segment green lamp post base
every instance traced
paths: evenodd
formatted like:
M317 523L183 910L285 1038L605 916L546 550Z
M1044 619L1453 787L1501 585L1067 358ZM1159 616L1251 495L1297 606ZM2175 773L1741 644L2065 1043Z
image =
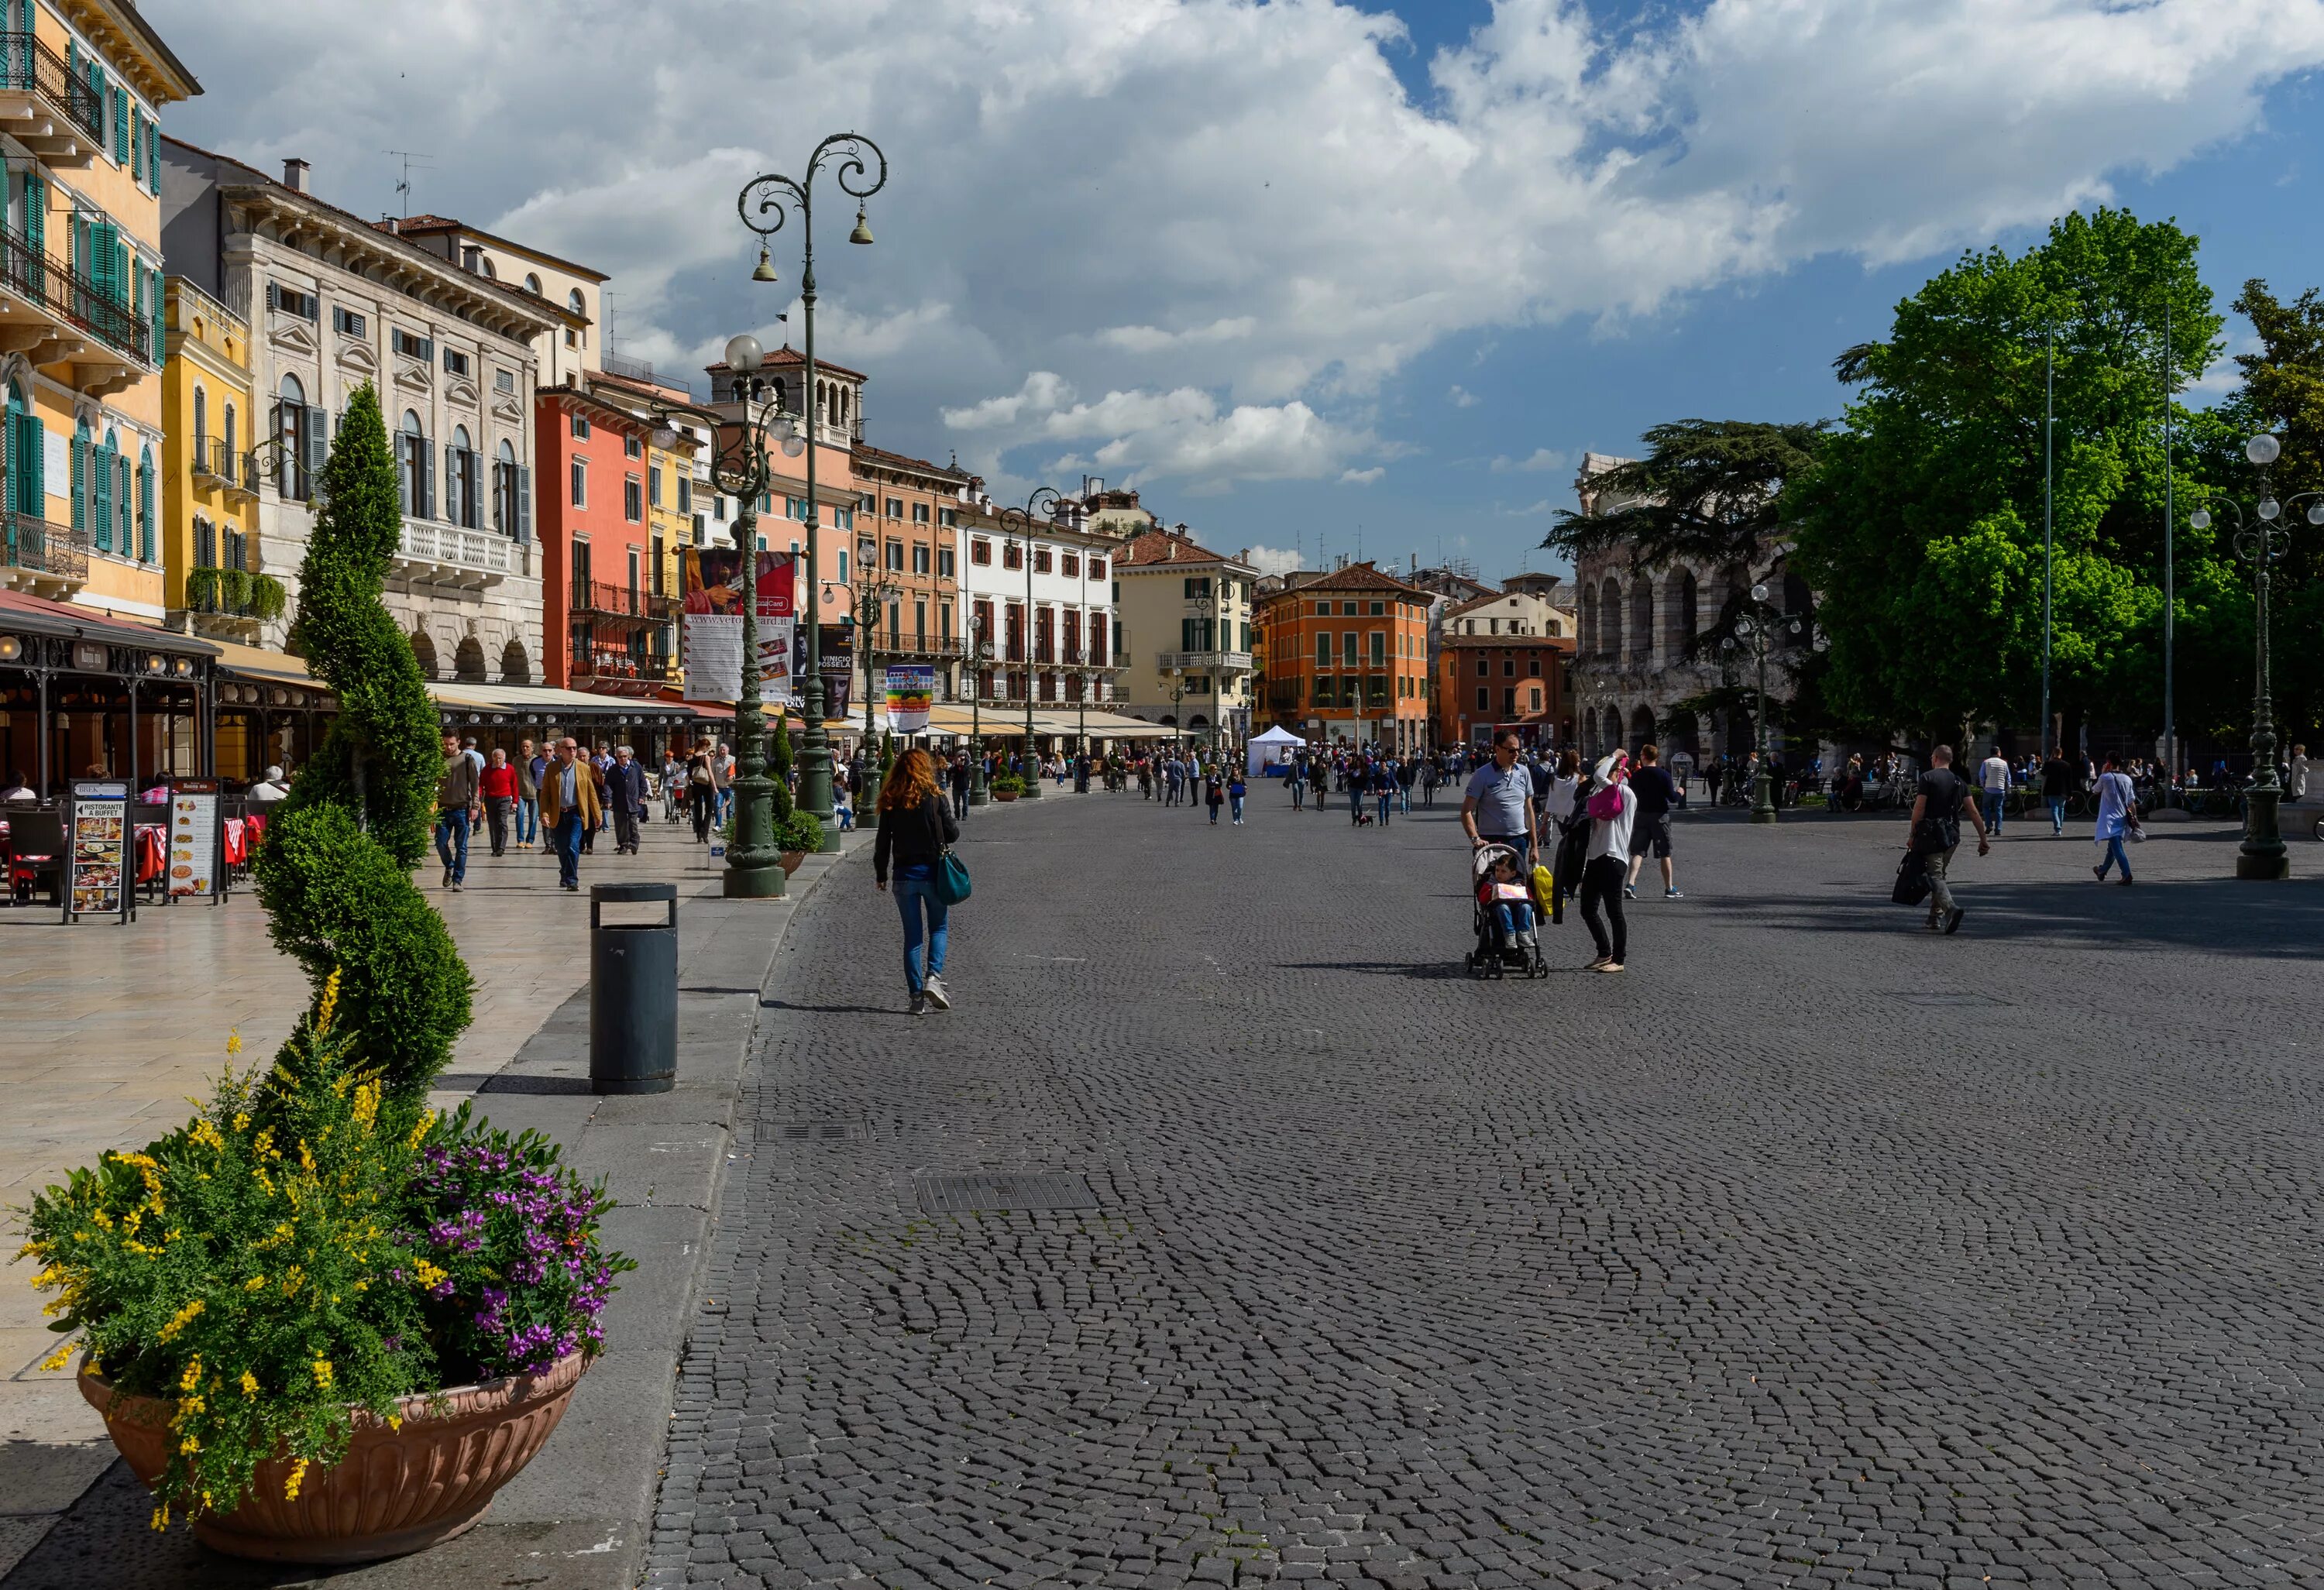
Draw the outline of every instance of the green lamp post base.
M2289 854L2280 832L2278 809L2282 790L2264 787L2246 790L2246 832L2237 855L2236 875L2239 879L2261 881L2284 880L2291 876Z
M1754 824L1775 824L1778 821L1778 813L1772 798L1772 777L1763 771L1755 777L1753 803L1748 820Z
M724 872L722 887L723 896L730 898L779 898L786 895L786 875L779 863L760 867L729 867Z

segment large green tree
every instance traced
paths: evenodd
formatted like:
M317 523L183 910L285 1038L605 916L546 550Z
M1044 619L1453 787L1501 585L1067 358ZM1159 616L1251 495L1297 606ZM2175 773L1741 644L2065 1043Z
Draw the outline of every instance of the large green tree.
M410 879L426 852L442 759L434 712L409 642L382 602L383 582L401 528L399 486L376 393L367 382L353 394L318 485L320 505L302 565L293 643L338 701L338 716L271 823L253 868L276 944L302 963L318 995L332 974L338 973L340 1025L353 1030L358 1067L381 1071L397 1095L417 1098L443 1068L471 1015L472 981L444 923Z
M2247 280L2232 308L2251 322L2259 347L2236 358L2245 385L2220 410L2218 478L2236 482L2236 496L2255 496L2256 483L2240 452L2241 441L2252 432L2265 430L2278 436L2282 455L2270 472L2270 485L2282 500L2324 489L2324 296L2311 287L2289 302L2281 301L2263 279ZM2271 653L2276 721L2286 747L2299 741L2316 749L2318 726L2324 721L2324 655L2310 641L2324 630L2324 531L2307 523L2306 502L2296 501L2287 518L2288 550L2273 575L2272 608L2276 645ZM2252 670L2247 618L2224 625L2226 641L2242 643L2234 676L2247 686ZM2239 710L2233 720L2238 729L2247 722L2247 712Z
M1794 565L1821 593L1820 623L1831 647L1819 682L1832 711L1857 722L1948 735L1972 722L2037 723L2041 689L2045 385L2054 380L2052 707L2069 719L2152 731L2160 726L2164 402L2218 354L2221 321L2196 270L2196 240L2170 223L2143 223L2120 209L2060 218L2043 242L2015 258L1998 248L1968 254L1898 306L1888 338L1848 350L1835 363L1842 380L1863 388L1812 473L1781 504L1794 538ZM2182 489L2178 558L2183 683L2189 608L2202 609L2199 638L2235 582L2211 538L2187 530L2183 518L2222 433L2219 418L2174 409Z

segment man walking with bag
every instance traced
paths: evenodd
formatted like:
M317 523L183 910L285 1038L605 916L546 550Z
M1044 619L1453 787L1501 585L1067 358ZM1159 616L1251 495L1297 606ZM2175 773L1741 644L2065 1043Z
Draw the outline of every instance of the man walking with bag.
M1965 810L1978 831L1979 856L1989 854L1990 843L1983 814L1974 802L1965 803L1969 787L1951 768L1953 752L1950 746L1939 746L1932 752L1930 770L1922 776L1910 825L1910 848L1924 858L1931 890L1927 930L1950 934L1958 931L1966 913L1956 903L1949 883L1949 867L1960 843L1959 819Z

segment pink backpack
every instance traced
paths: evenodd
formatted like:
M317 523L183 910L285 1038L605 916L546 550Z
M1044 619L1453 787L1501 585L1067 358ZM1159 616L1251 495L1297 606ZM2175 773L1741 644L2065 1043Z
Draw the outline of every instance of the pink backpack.
M1609 783L1591 795L1587 804L1587 813L1594 820L1610 822L1618 819L1623 810L1623 786L1618 783Z

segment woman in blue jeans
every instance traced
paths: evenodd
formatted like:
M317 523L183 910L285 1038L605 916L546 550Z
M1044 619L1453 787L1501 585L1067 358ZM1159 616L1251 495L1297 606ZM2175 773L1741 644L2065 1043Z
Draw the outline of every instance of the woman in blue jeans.
M903 924L904 958L911 1015L924 1016L929 1006L948 1010L953 1001L942 980L947 946L948 906L935 894L935 874L946 848L958 839L958 828L946 800L939 793L932 761L927 750L916 748L902 755L881 788L878 804L881 816L873 859L877 887L887 892L892 862L896 897Z

